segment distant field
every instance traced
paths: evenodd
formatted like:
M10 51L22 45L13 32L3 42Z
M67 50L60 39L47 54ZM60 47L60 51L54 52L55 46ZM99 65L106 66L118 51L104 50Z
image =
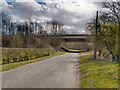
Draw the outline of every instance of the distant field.
M2 65L2 69L0 69L0 73L2 71L4 71L17 68L17 67L21 66L35 62L48 58L58 55L64 54L66 52L61 52L59 51L55 53L48 56L46 56L34 59L26 61L19 62L6 64L0 65L1 67Z
M42 60L50 57L66 53L64 52L54 50L56 49L50 48L39 49L33 48L2 48L2 59L0 63L1 64L0 66L2 66L2 70L1 68L0 71L3 71L11 69L27 64Z
M55 53L56 51L52 48L39 49L31 48L2 48L2 59L1 64L6 64L19 62L31 60L42 57L51 55Z

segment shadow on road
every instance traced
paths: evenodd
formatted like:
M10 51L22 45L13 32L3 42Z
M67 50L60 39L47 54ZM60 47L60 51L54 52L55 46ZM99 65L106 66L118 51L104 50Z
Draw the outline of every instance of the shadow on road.
M66 52L73 53L77 53L86 52L86 51L74 50L72 51L64 47L62 47L60 48Z

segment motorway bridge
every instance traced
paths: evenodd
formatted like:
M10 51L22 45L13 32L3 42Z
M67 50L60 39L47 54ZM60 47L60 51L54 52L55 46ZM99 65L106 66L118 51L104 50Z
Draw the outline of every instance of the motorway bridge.
M90 39L90 35L80 34L69 34L67 35L61 35L62 37L63 42L64 41L61 46L68 47L66 48L73 49L89 49L87 48L91 49L92 47L91 46Z

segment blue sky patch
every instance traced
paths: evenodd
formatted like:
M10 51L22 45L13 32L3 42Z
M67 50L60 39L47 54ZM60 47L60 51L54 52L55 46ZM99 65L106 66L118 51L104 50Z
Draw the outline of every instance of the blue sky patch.
M15 3L16 0L6 0L7 3L11 5L14 3Z
M43 1L44 0L34 0L41 5L46 5L45 1L44 3Z

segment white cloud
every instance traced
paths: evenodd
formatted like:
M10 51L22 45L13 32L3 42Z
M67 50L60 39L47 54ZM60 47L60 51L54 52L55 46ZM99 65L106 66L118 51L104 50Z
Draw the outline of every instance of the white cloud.
M81 0L82 1L76 0L77 1L71 0L60 0L56 2L55 0L50 1L52 2L45 1L47 6L38 4L35 0L16 0L16 2L12 5L8 5L6 1L2 0L3 4L3 11L7 12L14 17L14 20L18 18L19 19L24 20L29 17L36 17L38 21L39 20L44 21L50 20L52 19L62 23L67 26L72 27L65 29L69 32L80 33L81 31L81 33L85 32L83 30L85 26L85 25L91 18L95 16L95 12L96 12L98 8L95 3L84 2Z

